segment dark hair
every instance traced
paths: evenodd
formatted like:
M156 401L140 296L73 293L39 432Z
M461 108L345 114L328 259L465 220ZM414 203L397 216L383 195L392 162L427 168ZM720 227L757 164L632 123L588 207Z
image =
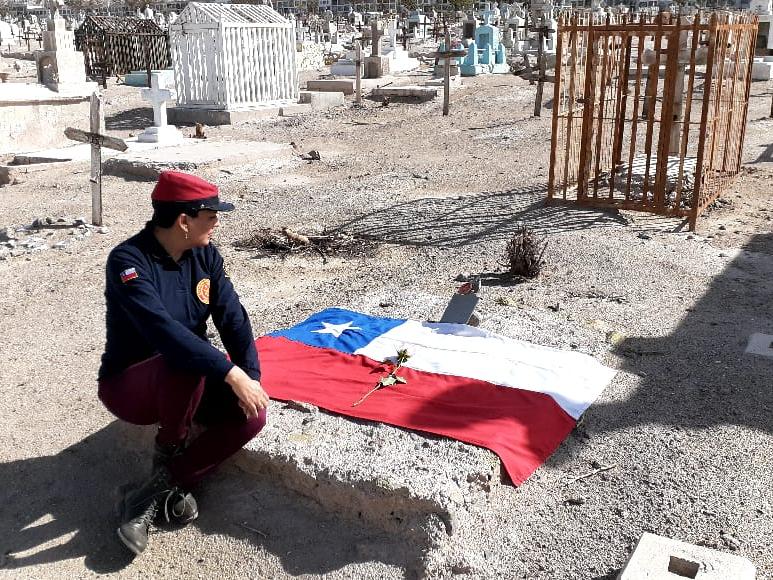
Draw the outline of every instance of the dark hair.
M153 201L152 203L154 210L151 222L156 226L165 229L171 227L179 215L184 213L192 217L197 217L199 210L190 206L190 202L165 202Z

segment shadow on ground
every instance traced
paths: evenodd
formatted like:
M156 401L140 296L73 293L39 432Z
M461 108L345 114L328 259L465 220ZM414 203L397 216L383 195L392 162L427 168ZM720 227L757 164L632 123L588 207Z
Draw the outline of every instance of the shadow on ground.
M592 228L624 227L629 222L617 212L563 205L545 206L546 186L498 192L487 192L450 198L424 198L403 203L357 217L338 226L337 230L350 232L358 236L401 245L460 247L477 243L510 239L522 223L539 232L562 232Z
M770 378L773 373L773 359L744 353L750 334L757 333L773 334L773 259L773 234L767 233L753 237L738 256L712 282L701 299L684 313L683 321L672 334L662 337L630 337L616 348L624 360L623 368L642 377L640 384L632 396L621 402L592 405L585 416L585 425L594 432L616 431L639 425L658 424L698 429L724 425L738 425L762 432L773 433L773 390L770 386ZM584 443L582 433L575 433L569 440L569 445ZM553 460L559 464L569 454L559 453Z
M105 126L107 130L143 130L148 127L153 125L153 112L152 108L141 107L127 110L105 118Z
M148 469L149 457L143 448L151 446L148 429L115 422L55 455L0 464L0 501L4 507L0 525L0 570L17 570L65 560L84 558L84 566L95 573L118 572L132 563L132 557L116 537L117 518L113 510L118 497L117 487L141 475ZM230 462L196 491L202 514L195 524L207 535L225 535L254 543L279 558L284 569L291 574L324 574L359 561L379 561L411 570L420 567L420 548L406 545L357 524L337 521L306 498L284 491L270 481L246 474Z

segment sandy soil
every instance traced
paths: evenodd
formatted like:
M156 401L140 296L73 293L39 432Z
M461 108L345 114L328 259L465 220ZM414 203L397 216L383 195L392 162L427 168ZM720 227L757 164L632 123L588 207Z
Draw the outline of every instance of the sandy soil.
M440 102L364 106L206 130L210 141L249 139L295 143L299 151L319 150L321 162L292 161L205 172L240 209L224 218L217 239L258 334L291 324L324 307L336 305L390 315L425 319L439 316L459 273L485 274L489 284L480 312L484 328L548 345L592 353L621 372L563 446L522 487L500 486L477 516L478 527L464 532L464 549L448 567L430 572L438 576L461 574L484 578L614 578L642 532L649 531L748 557L758 566L758 578L773 578L773 392L770 388L772 360L742 354L751 332L773 332L771 203L773 199L773 120L769 119L771 85L753 84L743 173L690 235L677 221L638 214L543 206L549 166L550 114L532 118L534 87L510 75L472 79L452 96L451 117L442 118ZM113 489L137 473L146 456L96 399L95 377L103 344L103 267L109 249L139 229L148 217L151 183L104 178L105 229L49 228L34 234L48 245L67 240L62 248L10 254L0 261L1 381L4 402L0 407L0 578L116 577L279 578L291 577L396 578L421 574L421 555L398 539L350 522L229 463L200 491L201 519L185 530L154 532L150 551L132 562L114 537ZM18 228L44 216L71 218L91 215L87 165L50 167L0 191L0 226ZM283 226L308 232L338 227L381 240L376 252L352 258L262 257L235 248L233 243L260 228ZM545 234L549 242L544 273L537 280L512 286L496 277L504 244L522 222ZM138 132L150 123L151 114L131 88L110 84L106 93L108 131L121 137ZM567 484L596 465L615 465L608 472ZM621 334L615 346L605 340L610 330Z

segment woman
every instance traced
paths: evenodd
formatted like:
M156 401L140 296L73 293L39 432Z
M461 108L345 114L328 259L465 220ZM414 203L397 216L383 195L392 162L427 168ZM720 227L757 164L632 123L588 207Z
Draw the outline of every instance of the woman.
M260 384L260 369L250 322L224 268L223 258L210 242L214 229L219 226L218 211L232 211L233 205L219 201L217 186L193 175L176 172L162 172L152 194L153 216L141 232L118 245L109 255L106 268L106 345L99 374L99 398L114 415L133 424L158 424L151 477L124 495L118 537L137 555L147 547L149 527L159 509L178 523L188 523L198 516L198 507L189 489L255 436L264 427L269 399ZM231 360L206 340L207 322L210 315ZM187 441L193 419L208 427L196 439Z

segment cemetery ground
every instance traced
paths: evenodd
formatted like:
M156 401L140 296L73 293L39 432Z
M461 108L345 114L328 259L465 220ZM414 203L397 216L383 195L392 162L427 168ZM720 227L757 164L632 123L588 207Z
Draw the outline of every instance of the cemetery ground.
M307 422L302 411L274 401L264 438L281 437L287 449L315 448L355 476L427 478L455 487L453 525L411 534L358 515L342 489L323 497L289 488L275 471L256 469L249 450L241 452L197 493L202 517L184 530L153 532L148 552L133 561L115 536L114 490L147 466L147 431L117 422L97 401L95 378L104 341L103 282L106 253L149 219L152 182L117 176L104 177L104 229L80 227L72 219L91 215L87 162L52 165L0 190L1 226L16 228L50 216L50 226L25 233L0 261L2 405L0 409L0 578L80 578L105 574L123 578L281 578L285 577L378 578L469 576L475 578L615 578L642 532L648 531L750 558L762 579L773 577L773 359L744 353L750 334L773 333L773 208L770 84L753 83L743 173L690 234L675 220L630 213L544 205L549 168L550 110L532 118L534 87L510 74L475 78L452 94L450 117L441 117L441 101L416 104L376 102L234 126L206 127L207 145L223 151L223 161L194 169L221 186L221 195L238 209L224 216L216 239L257 334L291 325L328 306L339 306L383 316L438 319L462 275L482 275L485 295L478 309L483 328L535 343L592 354L619 372L576 429L544 465L517 489L504 480L495 456L472 446L318 412ZM340 231L374 242L347 256L321 253L263 255L237 244L262 228L286 228L306 234ZM546 263L539 278L516 283L501 274L504 245L522 223L547 236ZM122 137L142 131L152 120L136 89L110 84L105 95L107 132ZM229 140L294 144L267 158L228 165ZM390 498L384 486L370 500L376 505ZM298 155L315 150L321 159L309 162Z

